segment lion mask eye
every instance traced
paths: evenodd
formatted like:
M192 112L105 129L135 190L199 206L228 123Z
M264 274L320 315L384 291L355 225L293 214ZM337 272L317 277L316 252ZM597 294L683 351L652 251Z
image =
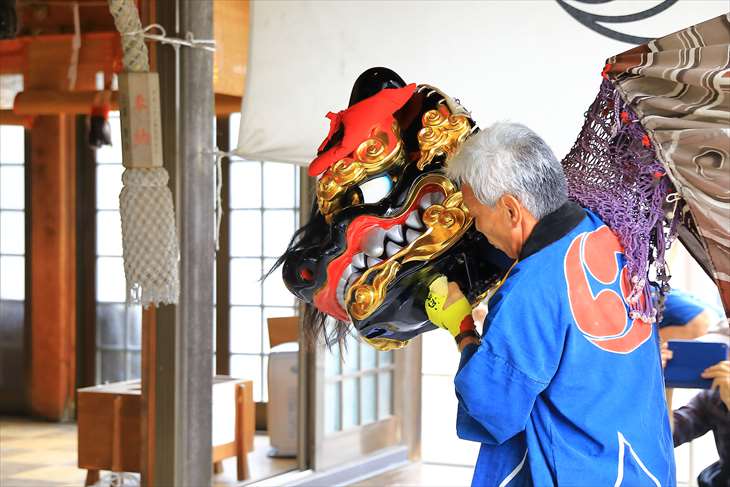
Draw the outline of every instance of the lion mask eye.
M379 202L389 194L393 186L393 179L388 175L382 175L366 181L358 186L359 191L362 196L362 204L370 204Z

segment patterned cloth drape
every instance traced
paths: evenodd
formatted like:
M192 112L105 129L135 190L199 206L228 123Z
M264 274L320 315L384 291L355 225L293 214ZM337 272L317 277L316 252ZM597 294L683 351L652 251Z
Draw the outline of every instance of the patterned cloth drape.
M717 283L726 313L730 317L730 14L726 14L632 49L609 59L605 73L618 89L623 99L638 115L671 179L683 201L686 210L680 224L679 235L692 254Z

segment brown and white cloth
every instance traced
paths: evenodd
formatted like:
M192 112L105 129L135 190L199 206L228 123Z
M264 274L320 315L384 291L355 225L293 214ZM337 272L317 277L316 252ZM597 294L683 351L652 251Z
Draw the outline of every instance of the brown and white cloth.
M639 115L641 123L651 138L657 154L688 210L679 230L679 236L693 255L716 281L726 312L730 317L730 13L655 40L610 58L605 72L618 89L623 99Z

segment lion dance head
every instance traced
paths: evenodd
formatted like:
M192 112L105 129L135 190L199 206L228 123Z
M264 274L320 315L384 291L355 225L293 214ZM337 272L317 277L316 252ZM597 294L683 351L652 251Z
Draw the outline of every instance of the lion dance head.
M372 68L363 73L354 84L348 108L337 113L329 112L330 130L308 170L314 179L314 199L310 220L295 233L279 264L283 264L283 278L289 290L310 305L305 321L305 330L311 339L322 335L329 340L340 339L353 327L366 342L381 350L400 348L412 338L435 327L427 318L423 305L430 282L441 274L458 283L471 303L477 303L509 266L509 259L495 248L475 229L457 184L446 176L444 169L470 135L477 129L469 113L458 102L430 85L407 84L394 72L385 68ZM336 319L335 326L328 325L328 316Z

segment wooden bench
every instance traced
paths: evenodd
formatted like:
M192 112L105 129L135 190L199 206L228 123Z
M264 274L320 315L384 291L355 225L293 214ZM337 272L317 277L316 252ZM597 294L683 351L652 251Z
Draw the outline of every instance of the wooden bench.
M140 472L141 466L142 431L141 416L141 382L136 380L108 384L79 389L77 402L78 426L78 468L88 469L86 485L91 485L98 481L100 469L116 472ZM215 376L213 383L213 407L212 456L215 473L220 473L222 469L222 459L237 456L237 476L239 481L246 480L249 476L247 453L252 451L255 429L255 413L253 397L253 383L224 376Z

